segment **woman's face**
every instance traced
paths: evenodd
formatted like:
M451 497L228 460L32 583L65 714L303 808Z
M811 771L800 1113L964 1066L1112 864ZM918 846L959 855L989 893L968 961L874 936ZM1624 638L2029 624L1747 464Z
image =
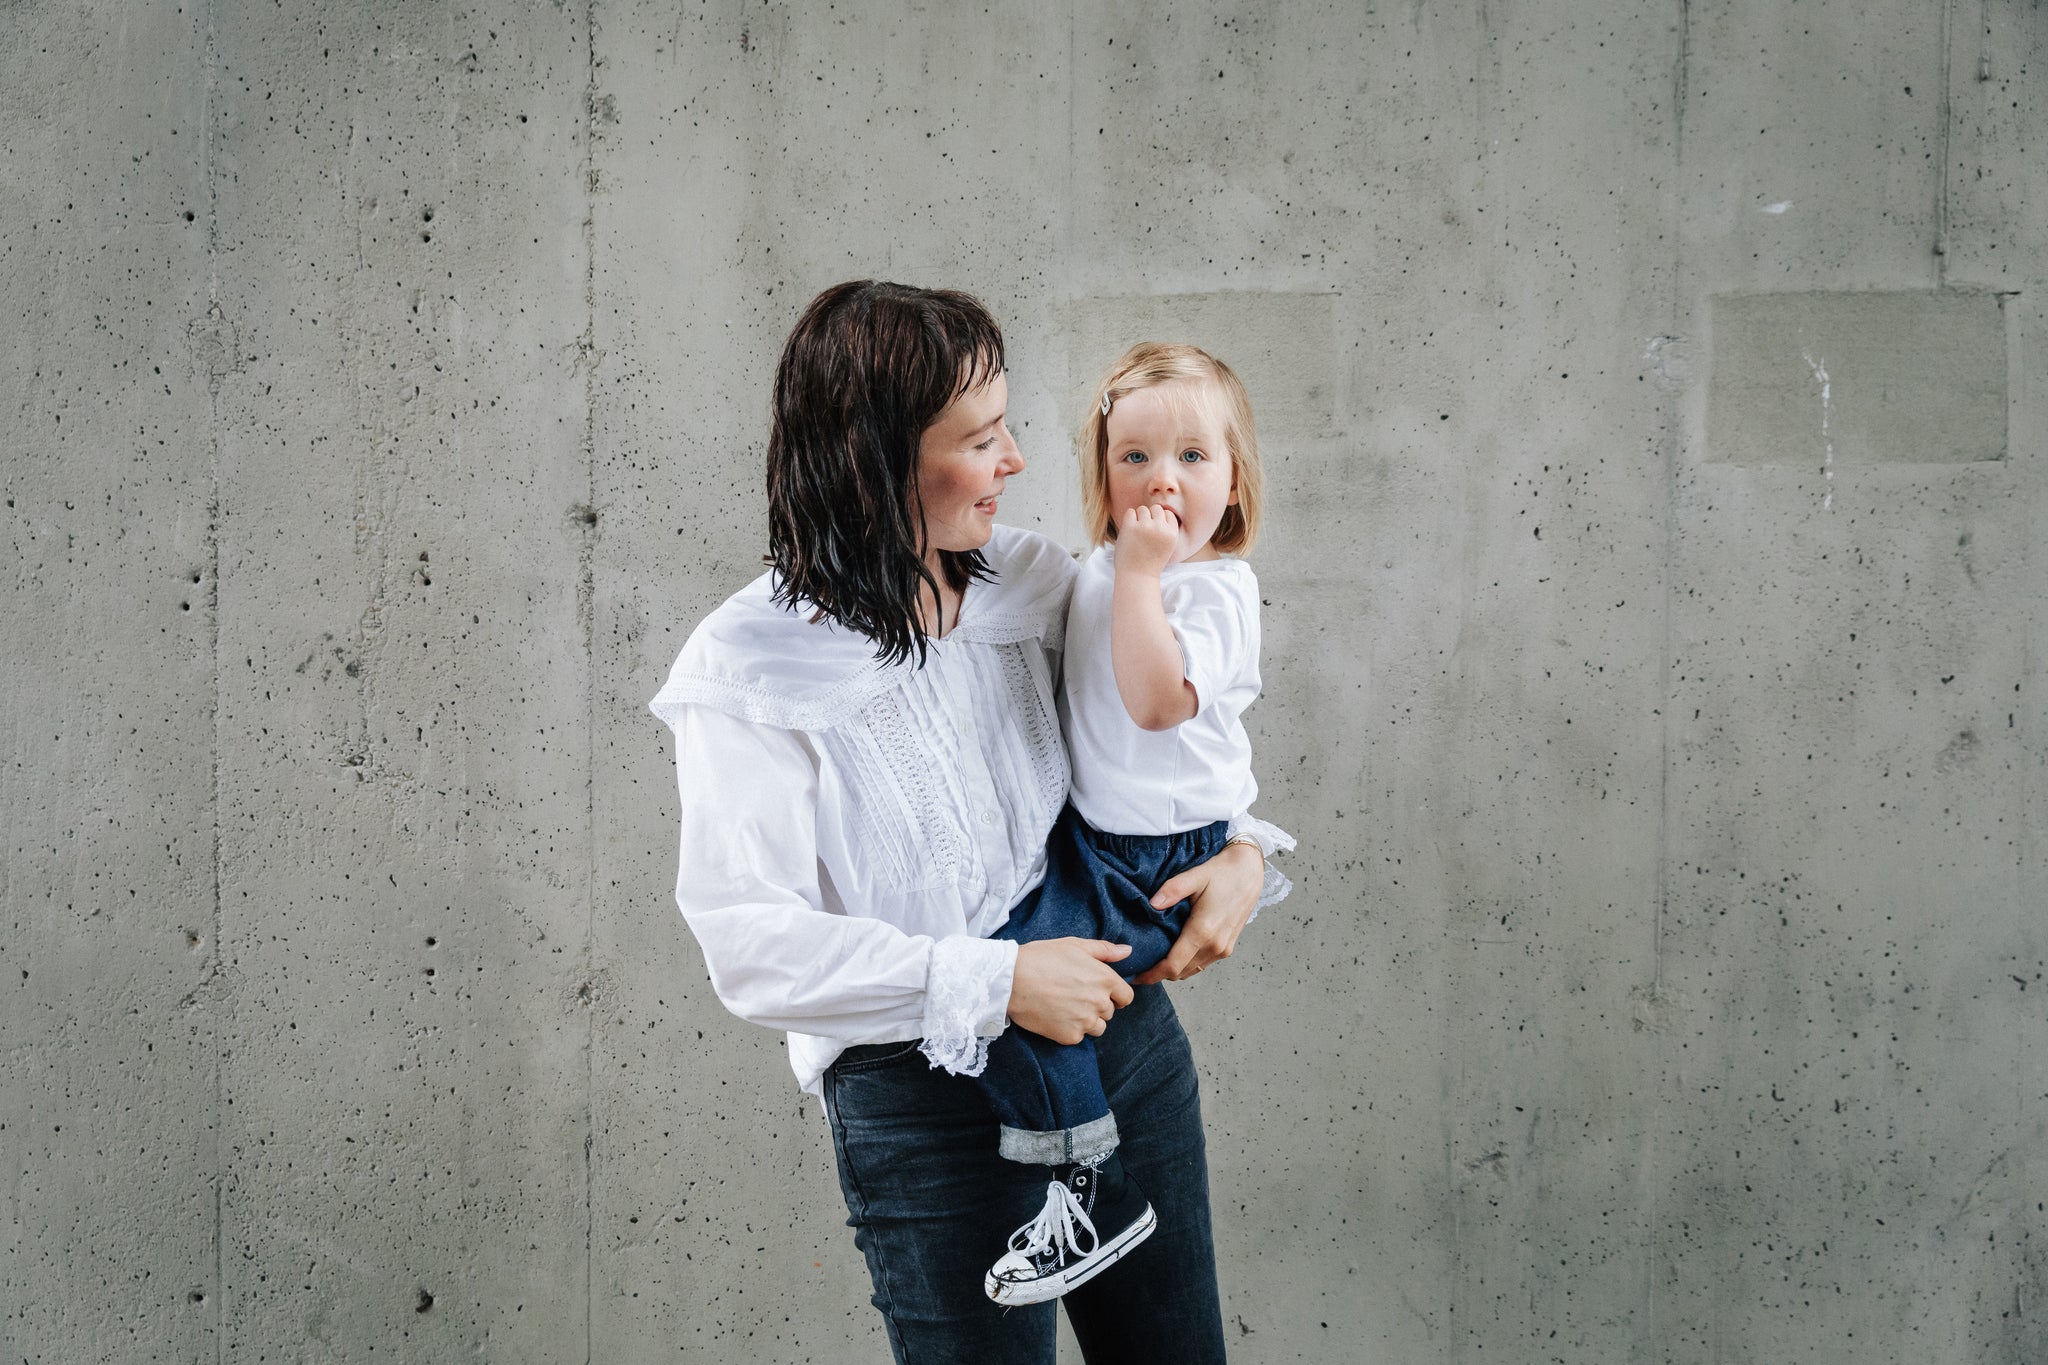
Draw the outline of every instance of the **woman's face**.
M937 551L965 552L979 549L990 540L998 501L1007 477L1022 470L1025 463L1006 426L1007 380L1000 372L979 388L960 394L926 429L921 437L917 479L925 521L925 554L935 570Z

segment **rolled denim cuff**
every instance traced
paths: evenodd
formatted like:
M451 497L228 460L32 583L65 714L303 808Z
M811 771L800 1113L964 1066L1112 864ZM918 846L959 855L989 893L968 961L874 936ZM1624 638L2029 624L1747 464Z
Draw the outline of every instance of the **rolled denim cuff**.
M1114 1151L1120 1143L1114 1114L1107 1114L1100 1118L1069 1129L1042 1131L1021 1130L1002 1125L999 1136L999 1154L1005 1159L1028 1164L1055 1165L1094 1161Z

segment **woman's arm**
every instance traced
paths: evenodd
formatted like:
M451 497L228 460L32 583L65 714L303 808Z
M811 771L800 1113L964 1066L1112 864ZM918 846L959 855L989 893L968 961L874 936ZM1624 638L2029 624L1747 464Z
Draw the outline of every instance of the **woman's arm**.
M1015 945L963 935L941 939L909 934L886 921L827 911L819 883L815 822L818 793L815 761L798 733L738 719L710 707L690 704L674 715L681 817L677 902L701 947L714 990L730 1011L751 1022L854 1042L921 1036L949 1042L959 1056L973 1053L972 1040L1000 1033L1011 992Z
M1068 938L1024 946L962 934L941 939L907 934L884 921L826 911L819 886L814 828L818 778L812 757L797 733L740 720L705 706L687 706L674 719L682 813L677 902L700 944L715 993L733 1014L754 1023L856 1043L920 1035L935 1064L970 1075L981 1069L978 1041L1000 1033L1008 1020L1061 1042L1100 1033L1116 1008L1130 1003L1131 989L1107 964L1128 955L1126 945Z

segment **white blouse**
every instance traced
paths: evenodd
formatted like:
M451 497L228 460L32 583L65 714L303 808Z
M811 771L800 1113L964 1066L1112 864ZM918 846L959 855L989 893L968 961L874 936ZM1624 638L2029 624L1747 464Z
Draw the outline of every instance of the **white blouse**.
M879 665L866 637L774 606L766 574L712 613L691 636L651 709L675 731L682 816L676 899L699 942L717 995L740 1018L790 1031L790 1062L804 1088L816 1093L823 1072L847 1045L918 1038L934 1064L976 1075L1005 1023L1017 945L987 938L1043 876L1044 846L1066 796L1068 774L1053 684L1074 563L1054 541L1001 526L984 552L997 578L968 585L953 632L930 643L926 664Z
M1046 840L1067 796L1068 768L1056 708L1057 657L1076 566L1060 545L1034 533L999 526L984 553L997 577L967 587L953 632L931 642L926 664L879 665L872 642L831 622L775 607L765 574L711 613L692 634L651 708L675 733L682 818L676 899L701 947L715 992L739 1018L789 1031L789 1058L803 1089L818 1094L823 1071L851 1044L918 1039L934 1066L977 1075L986 1063L987 1041L1005 1028L1017 945L987 938L1043 876ZM1265 852L1287 837L1249 820Z

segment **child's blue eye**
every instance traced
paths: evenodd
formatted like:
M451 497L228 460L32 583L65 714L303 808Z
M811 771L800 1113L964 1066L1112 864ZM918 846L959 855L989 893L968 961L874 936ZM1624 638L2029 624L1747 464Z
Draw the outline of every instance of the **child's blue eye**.
M1146 462L1147 457L1143 451L1130 451L1119 458L1124 462L1138 464Z
M1188 463L1194 463L1206 458L1202 451L1195 449L1190 449L1182 452L1181 459Z

